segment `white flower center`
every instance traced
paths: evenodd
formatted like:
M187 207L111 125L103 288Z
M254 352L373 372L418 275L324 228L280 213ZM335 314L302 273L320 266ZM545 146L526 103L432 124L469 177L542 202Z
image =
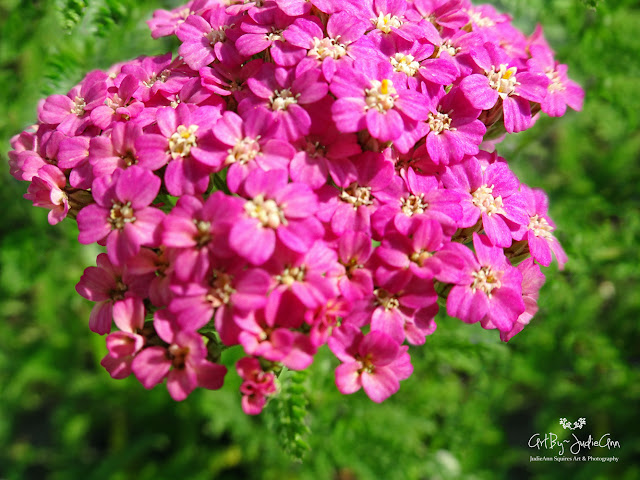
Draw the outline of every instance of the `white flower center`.
M169 138L169 152L174 159L180 156L185 157L189 155L191 148L197 147L195 131L196 132L199 126L191 124L188 128L184 125L180 125L175 133Z
M455 131L456 129L455 127L451 127L451 123L452 119L448 114L438 112L435 114L430 113L428 117L428 122L431 132L437 135L441 133L446 130Z
M386 15L381 12L377 18L372 18L371 21L376 28L386 34L390 33L392 28L399 28L402 24L401 20L396 16L392 16L389 12Z
M536 214L530 218L528 229L533 231L534 235L541 238L548 239L552 237L553 227L549 224L545 218L540 216Z
M168 69L164 69L160 74L153 73L150 78L146 81L142 82L146 87L151 88L156 82L160 82L165 83L171 73Z
M109 107L115 112L120 107L124 106L124 100L119 97L117 93L115 94L114 94L112 98L108 98L105 100L105 104Z
M286 226L287 222L283 212L275 201L271 199L264 199L264 196L261 194L246 202L245 201L244 210L247 215L252 218L257 218L263 227L268 227L276 230L281 224Z
M83 116L85 113L86 103L83 97L76 96L74 100L72 108L71 107L71 112L79 117Z
M419 267L423 267L426 260L433 256L433 253L428 251L422 250L421 251L412 253L410 257L409 257L412 262L416 263Z
M546 76L550 79L550 83L548 87L548 91L551 92L564 91L566 88L562 82L560 75L556 70L552 69L548 69L546 72Z
M136 217L134 215L135 212L131 206L131 202L127 202L124 204L118 202L114 202L109 214L108 222L112 225L112 229L122 230L126 223L132 223L136 221Z
M382 288L374 289L374 294L376 298L376 303L384 308L388 311L399 307L399 303L398 299L394 297L391 293Z
M283 32L282 30L274 29L271 30L273 31L265 36L267 40L272 42L277 41L284 41L282 34Z
M246 137L238 141L233 148L228 150L228 154L225 160L225 165L230 165L234 163L239 163L243 165L254 159L260 152L260 146L258 142L260 135L255 138Z
M269 99L272 110L276 111L281 110L287 110L288 106L292 104L297 103L297 99L301 94L293 95L290 88L279 90L274 91L274 95L272 95Z
M282 284L289 286L296 282L303 282L305 278L306 270L304 265L298 267L286 267L282 274L277 276L276 279Z
M375 80L371 80L371 89L365 89L365 99L366 105L365 110L373 108L377 109L380 113L384 113L394 107L394 102L398 97L396 89L393 86L393 82L388 79L383 79L382 82Z
M220 307L221 305L230 303L230 297L235 291L231 284L232 282L232 277L226 273L220 272L216 272L214 275L214 279L211 283L211 287L205 298L214 308Z
M424 194L420 194L419 196L411 195L407 198L402 198L402 211L406 216L410 217L417 214L422 214L428 208L428 203L424 201Z
M517 67L507 68L507 64L501 64L496 72L496 66L492 66L491 71L485 73L489 80L490 87L497 91L502 99L504 99L515 91L515 87L520 84L516 80Z
M413 56L409 54L405 55L401 53L396 53L390 60L391 64L396 72L400 72L405 74L409 76L414 76L420 68L420 64L417 62Z
M346 46L337 42L337 40L333 38L321 38L313 37L313 47L309 50L308 55L318 59L319 60L323 60L328 57L331 57L335 59L339 59L346 54Z
M193 221L196 227L197 232L194 238L198 247L202 247L210 242L212 237L211 234L211 222L200 220L194 219Z
M488 216L496 213L500 214L504 214L503 203L502 196L494 197L492 193L494 185L489 186L483 185L472 193L473 200L473 204L480 209L482 213L486 213Z
M454 47L451 42L451 40L446 40L446 41L441 44L441 45L437 47L435 55L435 58L439 58L442 52L447 52L450 56L454 56L460 51L460 47Z
M371 187L360 187L356 182L352 182L347 188L342 190L340 194L340 198L345 202L352 204L355 209L362 205L368 206L373 204L371 197Z
M490 267L484 266L472 273L474 279L471 288L474 293L478 290L484 291L490 299L494 289L499 289L501 285L500 279L502 275L502 272L494 272Z

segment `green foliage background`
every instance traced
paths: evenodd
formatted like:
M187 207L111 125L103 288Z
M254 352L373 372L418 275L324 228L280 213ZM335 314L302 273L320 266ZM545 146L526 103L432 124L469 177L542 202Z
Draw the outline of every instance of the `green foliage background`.
M306 384L310 449L302 462L291 461L280 440L293 430L282 421L289 402L295 391L255 419L241 414L237 378L231 373L222 392L197 391L183 403L173 403L163 386L147 392L134 378L114 382L98 364L105 352L104 339L87 330L90 304L75 293L74 287L85 267L94 264L97 249L78 245L73 221L50 228L44 210L32 208L22 197L27 187L11 178L6 167L0 171L0 478L15 480L46 479L144 480L167 479L442 479L640 479L640 347L640 208L640 6L636 0L515 0L493 2L499 9L510 13L527 33L540 21L560 60L570 65L570 75L588 91L583 112L558 119L542 118L533 129L508 139L499 149L526 184L545 188L551 197L551 212L570 260L564 273L549 269L537 316L529 327L505 346L494 333L441 316L437 331L422 348L411 349L416 374L402 384L400 392L381 405L371 403L362 392L345 398L333 387L334 360L323 351L306 376L288 381L297 389ZM146 0L0 0L0 155L5 163L9 137L35 121L37 99L52 93L64 93L88 71L143 54L161 54L175 46L169 41L152 41L144 22L155 8L176 7L177 1ZM620 457L618 463L530 463L529 455L558 454L526 447L531 434L551 432L566 437L557 420L587 418L581 437L610 434L622 447L611 451L595 449L585 454Z

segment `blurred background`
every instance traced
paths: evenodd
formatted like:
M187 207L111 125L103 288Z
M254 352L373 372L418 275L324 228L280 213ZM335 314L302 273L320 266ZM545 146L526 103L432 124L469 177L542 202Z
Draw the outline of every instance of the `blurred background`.
M169 41L152 41L144 22L156 8L173 8L182 2L154 0L0 0L0 157L5 166L0 171L0 480L248 479L324 479L347 480L388 479L640 479L640 34L640 6L636 0L517 0L492 2L499 10L513 14L516 25L529 34L539 21L562 63L587 92L584 110L559 119L541 118L533 129L511 137L498 148L524 183L547 190L558 235L570 258L565 270L546 269L547 282L540 295L540 311L529 326L506 345L495 334L440 315L437 330L424 347L411 349L415 372L387 402L376 406L363 393L341 396L333 385L334 359L323 350L306 377L310 450L296 462L283 449L282 403L270 407L259 417L246 417L240 409L239 382L231 372L221 392L197 391L181 404L172 401L163 385L148 392L133 378L114 382L98 363L106 351L103 338L88 331L90 303L77 295L74 288L86 266L94 265L97 249L78 245L75 222L68 221L51 228L44 209L33 208L22 196L28 186L11 178L6 163L10 137L35 122L37 100L52 93L64 93L88 71L137 56L161 54L176 46ZM619 462L530 462L530 456L558 454L526 446L534 433L568 435L559 424L560 418L588 420L579 437L610 435L621 448L582 450L586 455L619 457Z

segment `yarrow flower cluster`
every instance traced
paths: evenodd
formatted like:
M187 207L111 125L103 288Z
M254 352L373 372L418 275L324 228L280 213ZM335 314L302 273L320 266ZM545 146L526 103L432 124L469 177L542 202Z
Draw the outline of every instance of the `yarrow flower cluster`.
M347 395L362 388L375 403L387 399L412 372L408 345L421 345L435 331L439 300L450 316L497 331L505 342L521 331L537 311L538 292L545 280L539 266L549 266L554 255L561 269L567 258L555 235L544 191L523 185L492 147L502 134L527 130L541 111L553 117L582 106L583 91L567 77L567 67L557 63L539 28L528 37L511 25L510 17L466 0L193 0L174 11L157 10L149 22L153 38L174 35L181 41L177 56L143 57L89 74L66 95L51 95L38 106L38 124L13 138L9 156L12 176L30 183L25 198L48 210L52 225L68 216L77 219L80 243L107 247L77 283L77 292L94 303L88 328L106 338L107 353L101 363L114 379L133 375L148 389L164 381L173 400L183 400L197 387L220 389L228 369L220 363L224 350L237 344L247 354L237 362L244 412L257 415L277 389L277 373L282 368L305 370L325 343L341 363L334 372L338 390Z

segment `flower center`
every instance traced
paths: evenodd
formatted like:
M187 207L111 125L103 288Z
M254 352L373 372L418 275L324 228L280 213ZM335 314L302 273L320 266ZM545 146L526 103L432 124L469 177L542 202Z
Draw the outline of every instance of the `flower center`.
M399 28L402 24L401 20L396 16L392 16L389 12L386 15L381 12L377 18L372 18L371 21L376 28L386 34L390 33L392 28Z
M197 125L191 125L187 128L185 125L180 125L175 133L169 138L169 150L171 155L174 159L180 156L185 157L189 155L191 148L197 147L195 132L199 129Z
M545 218L540 216L536 214L530 218L528 229L533 231L534 235L541 238L548 239L552 237L553 227L549 224Z
M482 213L486 213L487 215L491 215L495 213L504 214L502 196L494 197L492 193L494 185L489 186L483 185L472 193L473 200L473 204L480 209Z
M401 53L397 53L392 57L390 57L391 64L396 72L400 72L405 74L409 76L414 76L420 68L420 64L417 62L413 56L409 54L405 55Z
M126 167L129 167L138 163L138 162L134 154L131 150L128 150L125 154L120 157L123 161Z
M365 97L366 105L365 110L373 108L377 109L381 113L386 113L386 111L394 107L394 102L398 97L396 89L393 86L393 82L388 79L383 79L381 82L376 80L371 80L371 89L365 89Z
M406 216L410 217L416 214L422 214L428 208L428 203L424 201L424 194L420 194L419 196L413 195L402 199L402 211Z
M243 165L254 159L260 152L260 146L258 142L260 135L254 138L246 137L235 144L233 148L228 150L228 154L225 160L225 165L230 165L234 163L239 163Z
M211 283L211 287L205 297L206 301L210 303L214 309L230 302L230 296L236 291L232 286L232 277L228 274L221 272L215 271L213 280Z
M325 157L326 153L326 147L319 142L318 141L314 142L307 140L305 151L309 156L314 158L321 157Z
M168 356L172 363L172 366L176 369L184 369L186 361L186 357L190 350L186 347L181 347L175 344L171 344L168 349Z
M507 64L501 64L496 72L496 66L492 66L491 71L485 73L489 80L490 87L497 91L502 99L514 93L515 87L520 84L516 80L517 67L513 67L507 68Z
M306 270L304 265L298 267L286 267L282 274L276 277L279 282L284 285L291 286L295 282L303 282L305 278Z
M247 215L252 218L257 218L263 227L268 227L274 229L278 228L282 224L286 226L287 222L283 212L275 201L271 199L264 199L264 196L261 194L246 202L245 201L244 209Z
M502 272L494 272L490 267L484 266L472 273L474 279L471 288L474 294L478 290L484 291L490 299L494 289L499 289L501 285L500 279Z
M435 55L435 58L439 58L442 52L444 52L448 53L452 57L456 55L460 50L460 48L458 47L454 47L451 42L451 40L447 40L437 47Z
M374 294L376 298L376 303L384 308L388 311L399 307L399 303L398 299L394 297L391 293L384 289L380 288L374 290Z
M168 69L164 69L160 74L158 74L154 72L148 80L143 82L143 83L146 87L151 88L155 83L159 81L163 83L165 83L171 73Z
M428 122L431 132L437 135L441 133L446 130L456 131L456 127L451 128L451 123L452 119L448 114L437 112L436 114L430 113L428 117Z
M548 91L551 92L564 91L566 88L562 82L560 75L557 71L553 69L546 70L546 76L550 79L550 83L548 87Z
M345 202L352 204L355 210L362 205L368 206L373 204L371 197L371 188L358 186L357 182L352 182L347 188L342 190L340 194L340 198Z
M309 50L308 55L313 57L319 60L323 60L328 57L331 57L335 59L339 59L346 54L346 46L337 42L337 40L333 38L321 38L313 37L313 47Z
M272 28L272 32L268 34L265 36L267 40L272 42L277 41L284 41L283 37L282 36L283 30L280 30Z
M423 267L426 260L433 256L433 253L428 251L420 250L422 251L412 253L410 257L409 257L412 262L416 263L419 267Z
M204 35L209 42L209 46L213 46L217 43L226 41L226 35L225 30L229 28L229 25L224 25L217 29L213 29L208 33Z
M194 237L198 248L203 246L210 242L211 238L211 222L200 220L194 219L193 221L196 227L197 231Z
M108 222L112 225L112 229L122 230L126 223L132 223L136 221L135 212L131 206L131 202L126 202L125 204L114 202L109 214Z
M288 88L278 91L277 89L269 99L272 110L276 111L281 110L287 110L288 106L292 104L297 103L297 99L301 94L293 95L290 88Z
M109 107L115 112L120 107L124 106L124 100L119 97L117 93L115 94L114 94L112 98L108 98L105 100L105 104Z
M127 285L123 282L121 278L117 278L115 288L109 291L109 298L115 301L123 300L128 289Z
M79 117L83 116L85 113L86 103L83 97L76 96L74 100L72 108L71 107L71 112Z

